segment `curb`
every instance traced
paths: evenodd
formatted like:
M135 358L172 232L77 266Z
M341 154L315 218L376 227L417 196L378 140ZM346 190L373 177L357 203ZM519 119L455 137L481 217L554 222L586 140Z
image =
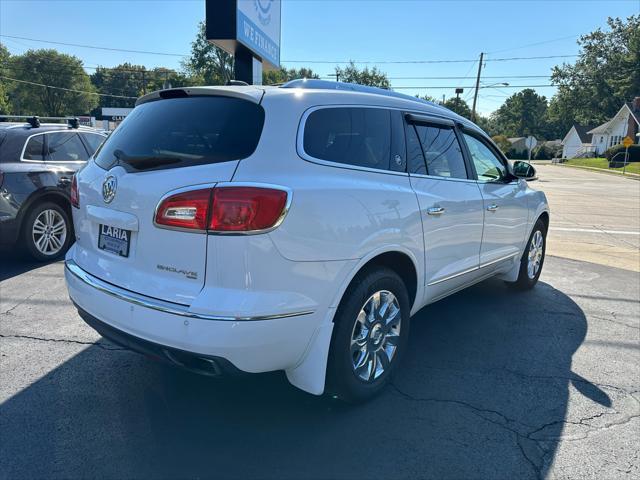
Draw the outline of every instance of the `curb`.
M626 173L624 174L621 172L607 170L595 167L582 166L572 165L568 165L563 163L551 164L557 166L587 170L605 174L618 176L618 177L630 179L635 180L640 180L640 174L630 173Z

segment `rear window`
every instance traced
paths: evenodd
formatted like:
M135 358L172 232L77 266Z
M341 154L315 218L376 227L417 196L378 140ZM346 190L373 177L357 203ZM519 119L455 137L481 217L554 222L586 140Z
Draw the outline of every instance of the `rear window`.
M391 137L391 112L385 109L369 108L342 108L327 108L316 110L309 115L304 128L304 149L305 153L315 158L344 164L377 169L389 169L390 161Z
M202 96L157 100L137 106L105 141L96 153L95 162L104 169L109 169L118 164L130 171L152 170L209 164L241 159L250 156L256 149L264 123L264 109L252 102L236 98Z

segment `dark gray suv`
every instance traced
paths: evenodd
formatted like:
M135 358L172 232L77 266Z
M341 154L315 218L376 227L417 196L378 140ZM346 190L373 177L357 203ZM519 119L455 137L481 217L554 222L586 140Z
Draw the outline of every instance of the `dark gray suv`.
M71 187L74 173L82 167L107 136L95 129L78 126L77 121L66 124L41 124L35 116L26 123L0 123L0 244L8 244L23 247L30 256L39 261L47 261L61 257L73 242L73 228L70 209Z

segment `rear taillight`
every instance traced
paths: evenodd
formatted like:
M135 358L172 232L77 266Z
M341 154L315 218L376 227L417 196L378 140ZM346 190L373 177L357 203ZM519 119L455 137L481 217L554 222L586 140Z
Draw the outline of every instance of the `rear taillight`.
M163 200L156 212L155 222L160 225L172 227L201 230L206 229L211 196L211 189L199 189L176 194L169 197Z
M78 208L80 207L79 198L77 179L76 175L73 175L71 185L70 193L70 197L71 203L73 207Z
M213 192L212 209L209 227L210 231L227 232L244 232L268 229L275 226L284 211L287 200L287 192L282 190L256 187L225 187L223 188L215 188Z
M226 186L222 187L194 190L176 194L162 200L156 211L155 221L157 225L173 228L191 229L216 233L250 233L270 229L277 225L284 215L288 197L287 191L275 188L248 186Z

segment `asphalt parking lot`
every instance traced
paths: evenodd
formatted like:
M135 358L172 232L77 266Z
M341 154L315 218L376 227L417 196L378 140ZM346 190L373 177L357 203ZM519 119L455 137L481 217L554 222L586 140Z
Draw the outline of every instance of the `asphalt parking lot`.
M497 479L558 478L640 478L640 182L562 167L539 166L540 182L532 186L546 190L553 210L548 255L539 285L531 292L515 293L493 279L421 310L414 318L408 354L391 387L370 403L355 407L308 395L288 386L283 374L254 375L238 380L212 380L166 367L104 341L80 320L66 296L62 263L39 266L15 258L10 251L0 255L0 478L381 478L486 478Z

